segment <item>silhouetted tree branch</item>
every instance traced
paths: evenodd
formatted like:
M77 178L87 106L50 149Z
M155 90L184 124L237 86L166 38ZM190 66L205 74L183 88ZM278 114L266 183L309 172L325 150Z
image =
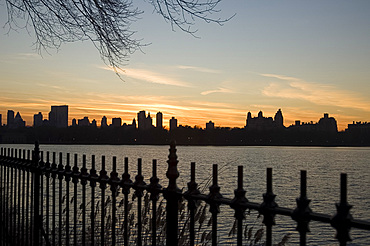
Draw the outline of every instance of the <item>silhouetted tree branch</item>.
M142 44L134 37L135 31L131 30L131 23L135 21L143 12L136 7L131 0L5 0L8 16L8 20L6 24L10 30L25 29L28 31L33 31L35 35L35 47L40 53L44 50L54 49L58 49L62 43L89 40L93 43L100 53L101 57L106 63L114 68L116 72L127 60L130 54L141 48ZM171 24L172 28L176 26L182 30L193 35L197 31L192 29L196 19L200 19L209 22L221 24L229 19L213 19L211 15L218 12L216 8L221 0L147 0L163 18Z

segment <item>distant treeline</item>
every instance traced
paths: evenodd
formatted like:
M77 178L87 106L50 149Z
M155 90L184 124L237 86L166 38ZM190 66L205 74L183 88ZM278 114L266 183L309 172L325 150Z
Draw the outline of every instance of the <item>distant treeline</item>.
M28 127L13 129L5 127L0 127L0 143L34 143L35 139L41 143L48 144L123 144L127 145L136 144L145 144L160 145L169 144L171 140L176 140L177 144L182 145L212 145L235 146L253 145L290 146L370 146L370 135L369 131L347 131L343 132L307 131L302 131L295 129L285 129L265 130L261 131L255 130L248 130L244 128L217 128L208 130L186 126L169 131L165 129L159 129L155 128L147 130L139 130L136 128L112 127L113 126L101 128L89 126L85 127L77 126L71 126L67 128L41 127L34 128Z

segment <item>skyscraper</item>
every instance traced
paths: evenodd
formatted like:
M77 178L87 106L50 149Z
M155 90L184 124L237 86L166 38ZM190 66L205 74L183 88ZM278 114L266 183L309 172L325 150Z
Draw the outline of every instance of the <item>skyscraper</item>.
M25 122L22 118L19 112L18 111L14 119L13 126L15 128L25 127Z
M115 127L121 127L122 125L122 119L118 117L119 118L112 118L112 126Z
M141 130L147 130L153 127L152 124L152 118L150 116L150 112L147 117L145 111L141 111L137 114L138 124L138 129Z
M163 127L163 114L160 112L159 111L156 115L156 128L158 129L162 129Z
M103 116L101 122L101 127L107 127L108 126L107 121L107 117L105 116Z
M64 105L60 106L51 106L51 110L49 114L49 120L50 126L54 126L60 128L64 128L68 127L68 107L67 105Z
M34 114L33 121L33 127L39 127L43 125L43 116L41 112L37 113L39 114Z
M170 124L170 131L175 130L173 129L177 129L177 119L174 117L172 117L169 122Z
M8 110L7 115L7 125L8 127L12 127L14 123L14 111L12 110Z
M279 109L275 115L274 120L277 127L284 127L283 122L283 117L281 109Z

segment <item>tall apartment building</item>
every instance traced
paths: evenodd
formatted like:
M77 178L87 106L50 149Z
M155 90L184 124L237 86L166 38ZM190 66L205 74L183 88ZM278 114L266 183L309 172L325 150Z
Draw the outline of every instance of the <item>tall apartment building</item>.
M138 129L141 130L147 130L152 128L153 127L152 123L152 119L150 115L150 113L149 112L147 117L145 111L141 111L137 114L138 124Z
M169 122L170 124L170 131L175 130L173 129L177 129L177 123L178 125L177 120L175 117L172 117Z
M122 125L122 119L118 117L116 118L112 118L112 126L115 127L121 127Z
M51 110L49 113L49 122L50 126L54 126L60 128L64 128L68 127L68 105L63 105L61 106L51 106Z
M101 127L107 127L108 126L107 121L107 117L105 116L103 116L101 120Z
M12 127L14 124L14 115L15 117L14 112L13 110L8 110L7 115L7 125L8 127Z
M163 127L163 114L160 112L159 111L156 115L156 128L158 129L162 129Z
M39 114L34 114L33 121L33 127L39 127L43 125L43 116L41 112L37 113Z

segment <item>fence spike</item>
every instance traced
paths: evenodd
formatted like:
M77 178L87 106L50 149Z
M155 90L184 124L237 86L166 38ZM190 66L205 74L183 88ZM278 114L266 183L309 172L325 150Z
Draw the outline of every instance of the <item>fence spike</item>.
M311 231L309 229L310 215L312 211L309 207L309 202L310 204L311 200L307 199L307 173L304 169L301 172L301 178L300 180L301 182L300 197L296 199L297 206L293 212L291 218L297 222L297 226L296 229L300 234L300 245L306 245L306 233Z
M331 221L331 224L337 231L336 237L340 243L340 245L346 245L347 242L352 240L349 234L351 227L352 216L349 211L352 207L352 206L348 204L347 199L347 174L343 173L341 173L340 186L340 202L336 204L337 213L334 216Z
M266 227L266 245L268 246L272 245L272 226L275 225L275 213L276 213L274 209L278 206L275 200L276 195L272 192L272 168L267 168L266 183L266 193L263 194L263 202L260 206L259 212L264 216L263 221Z

